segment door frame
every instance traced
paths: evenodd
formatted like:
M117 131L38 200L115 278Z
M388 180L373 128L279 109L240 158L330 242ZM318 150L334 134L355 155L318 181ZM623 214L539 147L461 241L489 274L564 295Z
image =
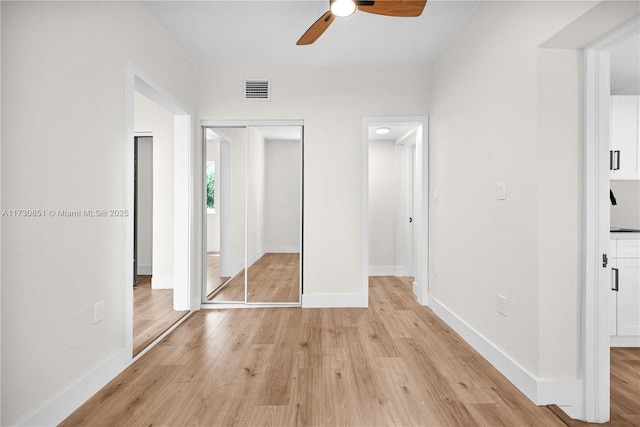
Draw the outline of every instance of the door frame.
M124 68L124 139L124 190L123 207L129 212L133 212L134 206L133 181L134 177L135 92L141 93L173 115L174 119L174 222L173 271L174 277L173 298L174 310L181 311L187 310L192 311L199 309L199 289L194 287L195 261L193 247L194 238L193 199L193 179L194 175L193 158L192 111L189 109L130 61L125 61ZM129 215L124 222L123 229L124 259L124 274L123 281L125 289L124 312L125 354L133 355L133 287L130 282L133 275L133 242L134 236L133 215Z
M610 234L609 188L610 102L610 50L618 43L640 33L640 17L636 17L584 48L584 149L583 250L582 274L583 278L582 312L581 367L583 382L583 412L575 417L588 421L604 423L610 420L610 338L608 332L608 307L607 300L609 291L610 267L603 268L603 255L608 255Z
M413 223L414 209L414 200L415 196L414 181L415 174L414 167L414 150L416 146L416 134L413 132L395 143L400 148L401 154L401 168L399 172L401 201L400 214L397 219L397 228L401 237L400 244L402 251L402 276L415 276L416 272L416 267L414 264L414 231ZM408 222L407 218L412 218Z
M416 127L415 137L416 161L415 174L417 178L415 183L417 187L414 193L418 196L414 199L414 218L413 225L416 229L417 238L415 274L415 279L413 290L418 302L422 305L428 306L429 289L428 284L429 271L428 252L429 221L428 212L428 163L428 116L372 116L363 118L362 132L363 150L363 175L362 180L363 184L362 250L362 293L368 303L369 285L369 158L369 141L368 132L371 127L399 125L411 125Z

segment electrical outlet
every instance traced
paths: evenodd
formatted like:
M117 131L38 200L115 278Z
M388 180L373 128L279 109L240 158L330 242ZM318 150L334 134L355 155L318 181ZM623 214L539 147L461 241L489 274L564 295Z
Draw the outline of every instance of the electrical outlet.
M104 301L99 301L94 304L93 309L93 323L96 323L103 320L104 318Z
M507 316L507 299L506 297L499 294L497 296L497 311L501 314L505 316Z
M433 262L433 273L435 276L439 276L439 268L437 263L435 262Z

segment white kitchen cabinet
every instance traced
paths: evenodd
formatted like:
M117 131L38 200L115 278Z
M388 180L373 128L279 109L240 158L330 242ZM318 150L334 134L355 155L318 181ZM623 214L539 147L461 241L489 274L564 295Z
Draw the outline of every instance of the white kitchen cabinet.
M609 328L612 346L640 346L640 239L624 239L611 239L610 259L611 273L611 296L609 300Z
M621 258L616 260L617 276L618 281L617 304L617 336L640 336L640 258L630 259L625 259Z
M640 180L640 96L618 95L616 96L611 96L611 127L610 170L610 178L617 180Z
M617 297L618 293L615 289L615 279L613 275L615 271L614 268L617 268L616 262L617 244L617 240L612 239L610 240L609 257L609 265L612 273L610 277L608 303L608 327L609 335L613 337L617 335Z

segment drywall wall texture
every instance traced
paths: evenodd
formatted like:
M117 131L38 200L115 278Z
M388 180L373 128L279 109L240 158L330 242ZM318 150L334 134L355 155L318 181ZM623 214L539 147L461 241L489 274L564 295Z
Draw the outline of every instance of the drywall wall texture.
M265 174L265 141L263 136L252 126L247 129L248 134L247 147L247 189L247 203L246 207L247 217L246 223L247 237L246 241L247 245L247 265L250 266L263 255L264 243L264 196Z
M136 142L136 200L135 204L136 208L137 223L135 232L136 238L136 260L137 274L151 274L152 258L153 232L153 144L152 137L137 137Z
M3 218L2 253L2 425L16 425L27 419L41 407L123 349L125 345L124 225L121 218L81 218L58 215L58 210L94 209L122 209L124 201L124 62L128 59L186 105L194 105L194 68L147 12L134 2L3 2L2 7L2 202L4 208L45 209L45 218ZM104 300L104 321L93 324L93 303Z
M396 148L394 140L370 140L369 145L369 267L371 272L382 271L389 275L395 271L396 263L395 255L397 210L400 205L397 177L396 162Z
M438 274L430 274L430 294L536 378L575 378L578 369L579 329L579 294L580 215L581 133L581 58L574 49L561 52L541 50L541 44L592 7L594 2L482 2L460 33L434 65L430 117L430 188L439 192L439 202L430 201L430 257L438 266ZM507 296L507 316L497 313L497 294ZM496 200L496 186L499 181L506 182L506 200Z
M199 114L202 119L304 120L305 168L304 191L304 294L340 295L363 293L362 251L363 179L362 117L370 116L426 115L428 106L429 67L385 69L341 69L339 73L335 69L279 68L205 68L200 71L200 91ZM271 78L272 92L270 102L242 102L243 78Z
M220 160L220 141L207 140L207 162L212 161L215 165L216 180L215 181L215 190L214 197L216 205L216 209L209 210L207 213L207 240L206 247L208 252L220 252L220 203L219 199L221 194L220 187L220 175L219 173L221 165Z
M300 252L300 223L302 168L301 158L302 150L301 141L279 140L265 140L265 181L264 186L265 190L264 201L264 252Z
M153 267L152 288L157 289L173 289L174 285L173 268L174 196L173 188L174 184L173 164L174 160L174 122L173 115L140 93L135 92L135 119L134 128L136 132L153 132L153 192L152 263Z

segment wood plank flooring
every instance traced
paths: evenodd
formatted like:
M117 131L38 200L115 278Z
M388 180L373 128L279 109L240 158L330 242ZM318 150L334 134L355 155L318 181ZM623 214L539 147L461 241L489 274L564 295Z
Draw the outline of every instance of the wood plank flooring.
M247 269L248 278L247 283L247 301L255 303L262 302L300 302L299 280L300 276L300 257L298 253L266 253ZM245 273L243 271L230 280L217 292L208 298L209 301L220 302L244 302L244 291Z
M349 425L354 426L404 425L423 426L566 426L548 407L537 407L427 308L417 305L411 293L411 281L390 277L370 279L370 307L366 309L311 309L289 308L203 310L196 313L66 419L61 426L295 426ZM637 353L631 352L627 369L634 371L625 380L631 388L638 369Z
M213 296L213 292L230 279L229 277L220 277L220 252L207 252L207 264L206 268L207 276L207 293L208 299Z
M265 253L262 257L255 262L247 271L248 276L247 287L247 300L250 302L300 302L300 291L299 287L300 273L300 255L297 253Z
M640 427L640 348L631 348L615 347L610 349L611 364L610 369L610 382L611 386L610 399L610 422L605 426L620 427ZM592 427L601 426L604 424L586 423L570 419L567 415L554 405L549 408L570 427L582 427L587 426Z
M134 306L133 315L133 355L136 355L167 330L181 318L189 312L187 311L173 311L173 290L167 289L151 289L151 276L146 276L140 275L133 291Z

